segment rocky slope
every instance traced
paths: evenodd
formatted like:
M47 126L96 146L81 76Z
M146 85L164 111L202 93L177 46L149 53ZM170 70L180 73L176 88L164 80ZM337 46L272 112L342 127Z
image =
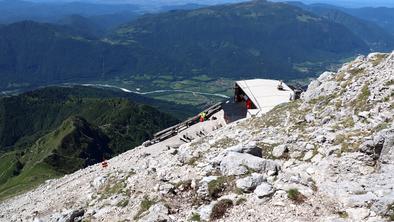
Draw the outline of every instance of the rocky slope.
M280 106L263 116L241 121L217 130L207 136L174 149L163 146L139 147L110 160L108 169L95 165L59 179L49 181L33 191L6 201L0 204L0 221L81 221L206 221L210 220L225 221L384 221L394 219L394 110L394 53L388 54L371 54L344 65L337 73L325 73L312 82L301 100Z

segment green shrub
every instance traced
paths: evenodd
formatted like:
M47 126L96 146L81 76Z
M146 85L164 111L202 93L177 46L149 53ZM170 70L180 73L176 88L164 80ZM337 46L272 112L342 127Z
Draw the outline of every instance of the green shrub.
M240 198L236 201L236 205L240 205L247 201L247 199L245 198Z
M137 213L134 218L135 220L139 219L144 212L148 211L150 207L157 203L157 201L153 199L151 199L147 196L144 196L144 198L141 202L140 205L140 209Z
M366 70L363 68L355 68L350 70L349 69L349 73L350 73L354 76L358 75L364 72Z
M121 201L117 204L117 207L121 207L122 208L126 207L129 203L129 200L127 199L125 199Z
M196 213L193 213L190 219L190 221L195 221L200 222L201 221L200 214Z
M357 97L351 104L356 112L364 111L369 109L370 108L370 104L368 104L368 97L370 96L370 92L368 86L369 85L364 85L361 90L360 94Z
M213 220L219 219L223 217L227 211L227 210L233 206L233 204L232 200L226 199L222 199L224 200L221 200L217 203L214 206L212 210L211 217L212 221Z
M226 178L224 177L219 177L215 180L213 180L208 183L208 193L210 197L214 198L218 198L223 191L224 191L225 187Z
M348 213L345 211L340 211L336 213L341 217L339 218L341 218L345 219L349 217Z
M299 189L290 189L287 191L288 197L288 198L297 203L301 203L305 202L305 197L302 193L297 190Z
M188 191L192 189L192 180L184 180L186 181L181 181L173 185L178 189L182 187L182 191Z
M390 204L387 208L387 212L386 215L387 215L390 221L394 221L394 203Z
M376 55L374 60L372 62L373 66L376 66L380 64L383 60L387 58L388 55L386 54L379 54L377 55Z

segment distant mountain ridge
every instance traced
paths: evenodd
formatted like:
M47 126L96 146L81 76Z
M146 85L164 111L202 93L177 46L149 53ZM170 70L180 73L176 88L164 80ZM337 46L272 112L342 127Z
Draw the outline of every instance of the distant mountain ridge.
M352 7L348 8L346 7L342 7L332 4L317 3L309 4L305 4L299 1L286 1L291 4L298 6L302 8L311 9L318 9L319 11L324 10L334 10L341 11L356 18L374 23L384 29L385 31L394 35L394 4L390 7L364 7L366 6L358 7Z
M121 28L111 37L114 41L123 44L136 45L153 50L160 56L168 58L187 67L178 67L178 72L194 74L205 73L212 75L216 74L240 78L257 75L268 78L280 78L289 79L308 74L311 70L303 73L295 68L296 64L308 62L312 63L324 60L336 59L368 51L367 45L359 38L350 32L346 28L298 8L282 3L275 3L264 1L252 1L236 4L215 6L188 11L175 11L154 15L143 16L128 25Z
M252 78L270 78L287 80L308 78L338 63L343 59L367 52L372 48L390 48L391 40L387 35L380 35L380 29L346 18L342 24L327 16L319 16L297 7L282 3L274 3L260 0L236 4L220 5L189 10L178 10L162 13L145 15L117 29L108 36L100 37L106 28L97 26L97 21L76 15L64 20L62 25L58 25L25 21L0 27L0 89L7 90L24 87L31 87L68 82L88 82L94 80L108 81L115 78L126 79L131 76L142 75L159 76L166 75L179 77L186 80L198 75L203 75L233 79ZM348 29L351 24L357 24L356 31ZM366 38L359 37L366 31L370 37Z
M322 4L315 4L307 5L300 2L288 2L288 3L301 8L309 11L317 15L325 18L333 22L343 25L351 31L356 35L365 41L372 51L376 50L381 51L392 51L394 48L394 35L387 29L382 28L379 24L350 14L350 11L355 11L359 9L350 9L342 8L330 5Z
M373 22L377 24L389 32L393 35L394 35L394 8L382 7L375 8L369 7L365 7L367 8L351 9L342 9L346 12L356 17Z
M150 57L151 53L143 49L125 47L120 45L114 45L95 39L90 39L90 37L63 26L58 26L27 21L4 26L0 30L0 67L1 79L0 88L8 88L17 87L21 85L43 85L82 80L102 79L122 75L126 70L143 71L137 67L148 62L144 60L149 58L149 62L153 62L156 60Z
M67 28L73 30L81 35L97 39L104 37L108 34L115 30L118 26L132 21L138 17L138 15L133 13L121 12L123 13L118 13L101 15L86 17L76 14L66 16L52 23L52 24L59 25L67 26Z
M131 4L109 4L87 3L75 1L76 2L54 2L56 3L44 2L41 3L21 0L4 0L0 2L0 23L11 23L26 20L32 20L42 22L52 22L60 19L66 16L76 14L87 17L102 15L119 13L121 12L136 13L140 10L139 6Z

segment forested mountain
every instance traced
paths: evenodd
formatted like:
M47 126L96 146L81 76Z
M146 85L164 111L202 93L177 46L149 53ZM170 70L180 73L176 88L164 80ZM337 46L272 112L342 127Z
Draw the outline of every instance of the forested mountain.
M299 1L288 1L290 4L298 6L305 9L311 10L317 12L326 12L331 10L337 11L341 11L356 18L363 20L364 22L367 21L371 22L376 25L380 26L382 29L391 34L394 35L394 7L360 7L359 3L356 7L341 7L336 5L324 4L320 3L310 4L305 4Z
M148 66L162 62L166 62L166 58L161 58L158 62L153 53L141 48L110 44L99 40L91 39L83 33L79 33L64 26L58 26L27 21L13 24L0 28L0 88L9 88L33 85L42 85L74 81L83 81L95 79L104 79L131 73L152 72L158 71L161 67Z
M393 35L394 35L394 8L380 7L375 8L371 7L366 7L364 8L352 8L342 9L346 12L356 17L369 21L373 22L377 24L389 32Z
M223 75L235 78L242 78L246 76L255 76L288 79L307 76L313 74L313 68L301 71L297 67L306 62L314 64L342 58L367 51L369 46L363 41L343 26L305 11L297 7L282 3L275 3L264 1L252 1L244 3L228 5L222 5L188 11L175 11L154 15L143 16L130 24L119 29L111 38L118 43L139 46L154 51L159 56L168 58L176 64L182 64L171 71L184 75L192 75L201 73L213 75Z
M325 18L333 22L343 25L364 41L370 47L371 51L392 51L394 48L394 36L389 31L389 29L385 29L379 26L379 22L377 23L353 16L346 12L354 9L349 9L341 8L334 6L322 4L315 4L307 5L300 2L288 2L291 4L299 7L309 11L317 15Z
M0 167L1 171L0 178L0 197L14 192L22 187L28 187L42 182L47 179L77 170L123 152L139 145L144 141L152 137L153 133L178 122L178 120L149 106L134 102L145 98L135 95L120 96L115 92L85 87L76 87L50 87L23 94L17 96L0 98ZM161 108L166 111L166 106Z
M127 25L121 27L109 37L101 39L94 38L86 28L90 23L79 17L70 23L78 23L74 29L67 27L31 22L22 22L0 27L0 88L7 89L28 86L77 81L102 80L139 74L160 75L172 75L190 78L196 75L204 75L237 79L251 77L286 79L304 78L308 76L312 76L341 59L368 51L368 44L345 27L288 4L262 1L254 1L239 4L215 6L188 11L182 10L144 16Z
M26 143L34 141L44 133L54 129L60 125L68 117L77 115L98 126L103 126L117 122L121 128L117 130L115 123L108 132L114 133L121 130L127 126L127 132L130 133L129 144L137 145L151 136L153 131L157 131L161 128L175 123L176 119L167 115L160 113L152 107L140 104L152 103L151 98L144 101L144 97L133 95L126 95L120 96L115 92L86 87L53 87L45 88L22 94L18 96L4 97L0 99L0 150L19 148L25 147ZM128 147L114 149L118 152ZM161 110L168 110L164 105Z
M165 5L161 7L160 11L164 11L179 10L191 10L206 7L208 7L208 5L205 5L193 3L188 3L190 4L173 5Z
M96 39L100 37L101 36L105 35L106 31L106 28L88 18L78 15L70 15L58 21L58 23L65 26L76 33L85 37L89 39Z
M129 13L123 12L125 13L118 13L85 17L77 14L66 16L63 18L54 22L54 24L63 25L70 29L75 31L79 34L91 38L101 38L115 30L119 26L126 23L131 22L139 16L137 14Z

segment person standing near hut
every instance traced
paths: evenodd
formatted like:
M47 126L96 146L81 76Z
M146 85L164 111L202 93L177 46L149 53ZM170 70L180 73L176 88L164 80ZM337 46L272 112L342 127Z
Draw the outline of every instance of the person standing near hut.
M204 122L206 117L206 113L204 112L202 112L198 115L200 115L200 122Z
M283 85L283 81L281 80L278 85L277 88L279 90L283 91L284 90Z
M252 109L252 102L250 98L249 97L246 101L246 108L248 109Z

